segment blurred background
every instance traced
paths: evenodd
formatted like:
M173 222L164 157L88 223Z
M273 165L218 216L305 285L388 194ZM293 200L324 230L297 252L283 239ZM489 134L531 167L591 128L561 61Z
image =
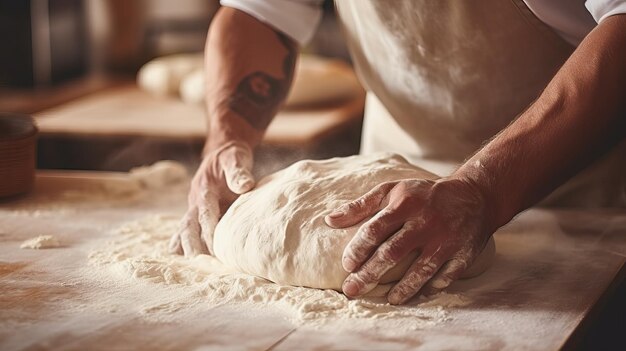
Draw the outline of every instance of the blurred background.
M156 90L137 77L152 61L170 57L197 58L202 52L211 19L219 8L219 0L0 0L0 41L2 45L0 57L0 111L34 116L39 127L38 168L109 170L121 171L161 159L175 159L192 167L198 162L204 139L204 113L202 105L193 95L202 97L202 86L189 85L192 97L186 99L178 89L187 77L176 77L174 89ZM287 103L286 111L275 120L257 156L257 164L267 172L302 158L323 158L357 153L363 105L362 89L356 87L340 28L336 20L332 0L324 3L324 16L316 36L302 51L313 60L302 60L299 85L319 85L320 89L331 84L338 71L346 77L345 91L317 99L308 91L295 87L294 104ZM352 93L346 94L349 85Z

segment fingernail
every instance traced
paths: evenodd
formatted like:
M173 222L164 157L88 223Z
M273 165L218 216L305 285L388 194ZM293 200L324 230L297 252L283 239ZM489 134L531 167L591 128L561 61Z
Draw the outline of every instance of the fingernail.
M238 194L242 194L251 190L254 186L254 180L248 175L239 175L234 181L233 192L237 193Z
M357 296L359 292L358 285L354 282L350 280L348 280L343 283L342 288L343 291L345 295L352 297Z
M252 179L248 177L241 177L238 181L238 185L240 188L241 189L249 190L251 188L252 184Z
M397 293L392 290L393 291L390 291L388 295L388 299L389 303L393 305L397 305L402 303L402 300L398 293Z
M329 214L328 217L332 219L336 219L343 216L344 214L345 213L338 211L336 211Z
M356 269L357 263L352 259L348 257L343 257L342 259L342 263L344 270L346 270L348 272L352 272Z

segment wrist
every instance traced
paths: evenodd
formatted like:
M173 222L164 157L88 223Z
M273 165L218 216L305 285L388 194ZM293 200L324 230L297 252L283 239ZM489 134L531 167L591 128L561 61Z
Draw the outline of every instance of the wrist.
M209 121L209 126L205 144L203 150L203 155L206 155L227 145L236 144L249 148L252 151L261 142L263 134L255 131L246 131L242 126L238 126L235 120L221 119L222 120L216 118Z
M513 217L507 207L503 200L506 200L497 189L493 176L478 160L470 160L446 179L452 181L459 181L463 183L468 190L477 200L483 206L483 217L485 230L493 233L500 227L508 222Z

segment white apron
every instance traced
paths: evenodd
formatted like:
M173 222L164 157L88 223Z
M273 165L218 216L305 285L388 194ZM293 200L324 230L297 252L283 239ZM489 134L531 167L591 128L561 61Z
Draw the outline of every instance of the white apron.
M574 48L533 15L522 0L492 0L470 1L445 0L335 0L357 73L368 91L361 153L388 151L399 153L417 165L442 176L448 175L484 143L505 127L536 99ZM592 166L553 193L543 204L593 207L602 206L626 206L626 142L605 159Z

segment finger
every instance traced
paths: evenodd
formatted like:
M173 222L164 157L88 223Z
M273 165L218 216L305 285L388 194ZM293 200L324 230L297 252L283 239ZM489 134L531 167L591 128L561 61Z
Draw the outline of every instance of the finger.
M180 239L180 235L177 231L170 239L168 246L168 251L172 254L182 255L183 253L182 247Z
M231 191L237 194L242 194L251 190L255 184L255 180L252 174L253 159L251 150L247 147L239 146L233 146L226 149L219 156L221 166L224 172L227 185Z
M453 282L459 279L468 266L466 261L456 258L458 259L453 259L445 263L441 268L424 286L421 290L423 295L428 296L436 294L444 290Z
M363 264L377 248L380 245L402 226L400 217L398 212L385 209L377 214L361 226L344 250L342 258L342 265L344 269L349 272L353 272ZM414 229L414 222L405 223L407 228Z
M181 240L181 236L184 231L188 230L188 228L191 224L195 217L195 210L192 208L190 208L181 219L178 225L177 231L170 239L168 246L169 252L173 254L177 254L182 255L184 253Z
M437 273L440 268L449 258L440 246L433 249L426 247L422 254L407 271L403 277L388 293L388 301L392 304L403 304L411 298Z
M255 180L250 170L243 168L225 168L226 181L227 185L232 192L236 194L243 194L253 189L255 185Z
M185 257L193 257L198 255L207 253L206 248L203 243L201 237L201 230L197 215L198 211L196 207L189 212L188 218L185 218L185 221L181 229L180 236L181 244Z
M198 220L200 227L203 244L208 253L212 254L213 248L213 238L214 232L220 217L220 211L217 197L213 194L209 193L204 198L198 212Z
M372 257L355 272L349 275L344 282L342 289L347 296L353 297L362 295L367 293L377 286L384 274L394 267L414 249L416 240L414 238L417 234L416 226L408 221L401 229L378 247Z
M358 223L382 209L384 205L383 202L389 192L395 185L395 183L383 183L359 198L343 205L336 209L325 217L325 220L328 225L334 228L344 228L352 226Z

